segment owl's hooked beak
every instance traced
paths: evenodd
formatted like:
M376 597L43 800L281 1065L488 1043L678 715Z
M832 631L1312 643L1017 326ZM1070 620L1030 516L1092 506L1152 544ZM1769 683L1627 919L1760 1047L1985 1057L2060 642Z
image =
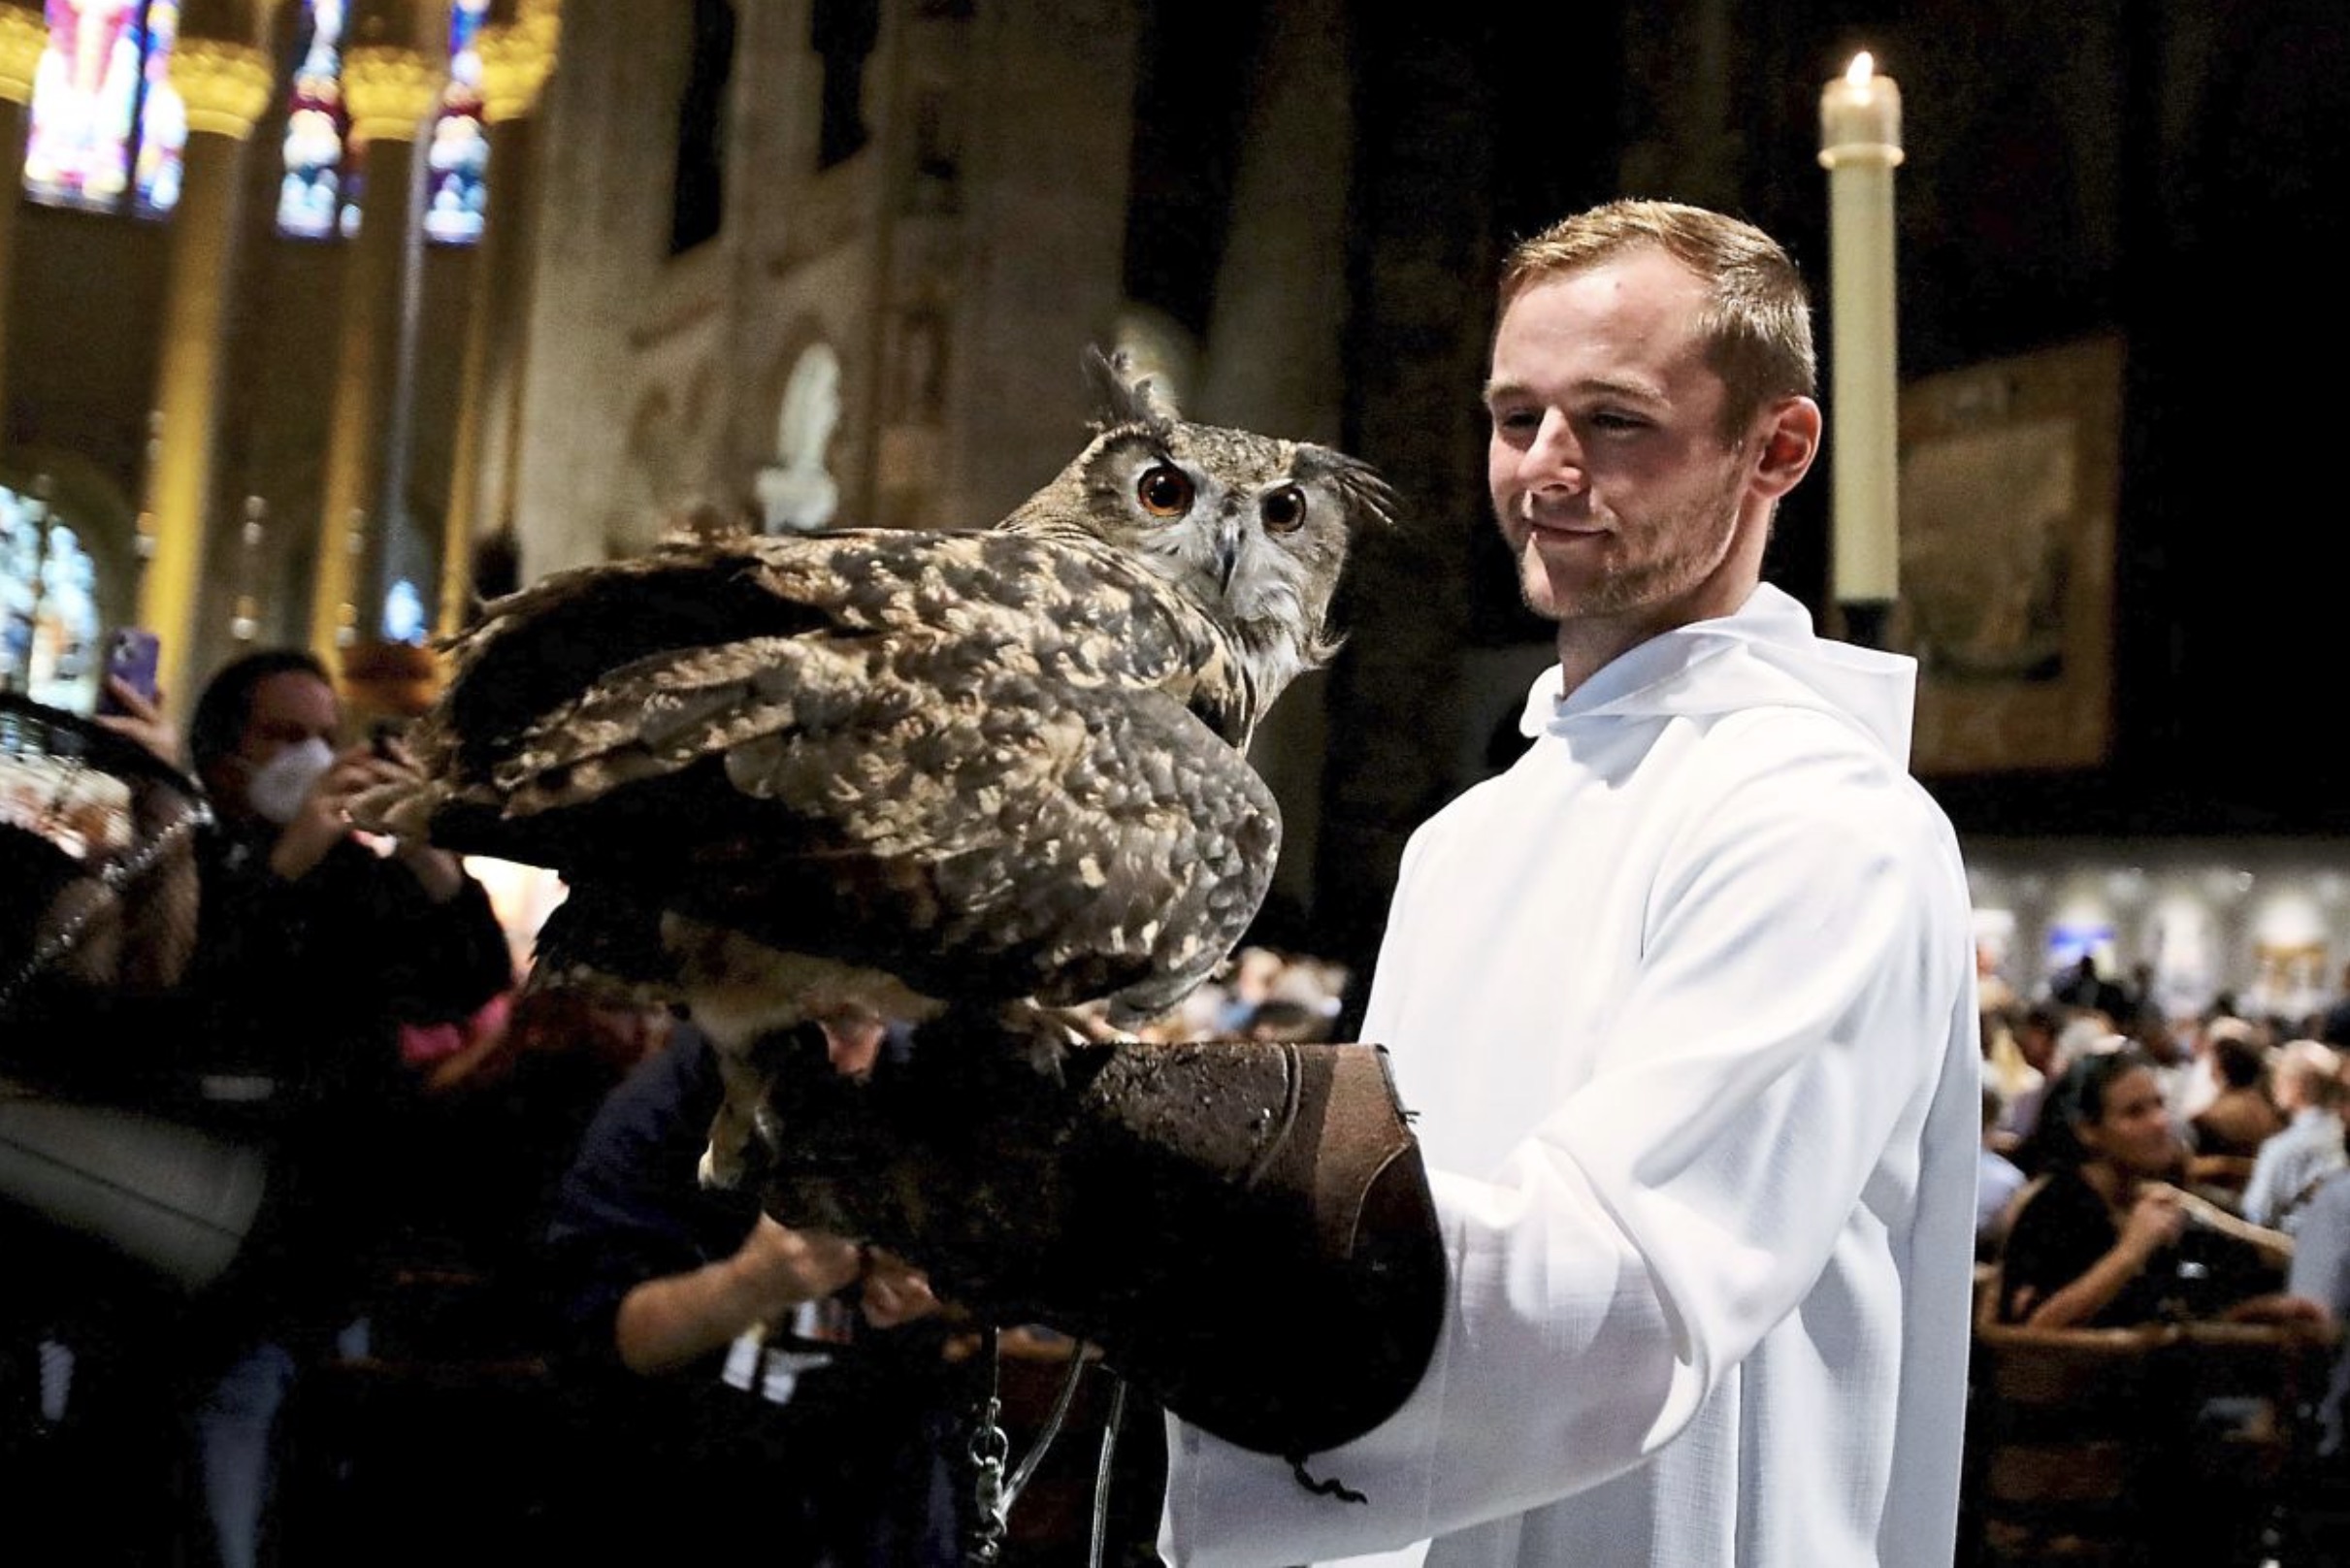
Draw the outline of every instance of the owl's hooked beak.
M1235 570L1243 539L1242 531L1235 519L1225 518L1221 521L1213 545L1216 576L1220 588L1228 589Z

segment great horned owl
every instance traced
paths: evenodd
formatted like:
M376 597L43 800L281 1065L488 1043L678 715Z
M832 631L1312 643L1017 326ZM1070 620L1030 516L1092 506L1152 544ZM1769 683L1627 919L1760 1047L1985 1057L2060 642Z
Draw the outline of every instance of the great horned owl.
M776 1139L770 1080L783 1043L806 1022L856 1013L920 1023L951 1007L1023 1011L1106 1000L1128 1019L1171 1007L1222 964L1262 901L1279 847L1279 813L1244 753L1257 724L1286 685L1331 653L1325 620L1353 531L1392 514L1391 492L1364 464L1322 446L1190 423L1122 364L1089 356L1104 403L1091 441L1068 467L1005 519L983 532L844 530L804 537L674 539L646 556L557 573L501 601L454 643L449 686L408 737L427 779L361 801L362 819L445 846L558 868L572 890L542 934L538 964L605 963L614 931L657 929L661 961L719 1054L729 1089L703 1167L706 1181L736 1180L751 1131Z

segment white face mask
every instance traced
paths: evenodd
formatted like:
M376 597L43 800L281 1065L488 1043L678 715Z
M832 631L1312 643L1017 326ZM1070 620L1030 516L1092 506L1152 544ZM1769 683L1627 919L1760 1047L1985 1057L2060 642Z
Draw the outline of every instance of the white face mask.
M314 784L332 766L336 755L324 740L314 737L281 749L251 775L246 788L247 800L254 811L264 819L282 826L294 820Z

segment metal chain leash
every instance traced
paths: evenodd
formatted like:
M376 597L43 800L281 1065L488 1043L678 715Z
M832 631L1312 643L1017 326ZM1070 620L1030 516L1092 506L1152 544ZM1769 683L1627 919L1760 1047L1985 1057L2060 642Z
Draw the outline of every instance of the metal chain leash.
M1006 1475L1010 1440L1001 1425L1000 1372L1000 1331L992 1323L983 1326L981 1352L987 1370L985 1395L976 1418L967 1454L972 1472L974 1518L966 1548L969 1568L992 1568L999 1561L1008 1531L1008 1514L1061 1428L1085 1367L1085 1343L1072 1340L1068 1368L1048 1418L1020 1464Z

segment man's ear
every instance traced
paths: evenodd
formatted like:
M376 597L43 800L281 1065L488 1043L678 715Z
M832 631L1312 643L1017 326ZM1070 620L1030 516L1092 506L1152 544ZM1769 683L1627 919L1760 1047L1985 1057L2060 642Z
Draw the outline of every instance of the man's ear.
M1774 501L1792 489L1805 475L1818 452L1822 434L1822 413L1814 399L1799 395L1784 397L1768 406L1758 419L1761 430L1760 447L1755 462L1753 482L1760 494Z

